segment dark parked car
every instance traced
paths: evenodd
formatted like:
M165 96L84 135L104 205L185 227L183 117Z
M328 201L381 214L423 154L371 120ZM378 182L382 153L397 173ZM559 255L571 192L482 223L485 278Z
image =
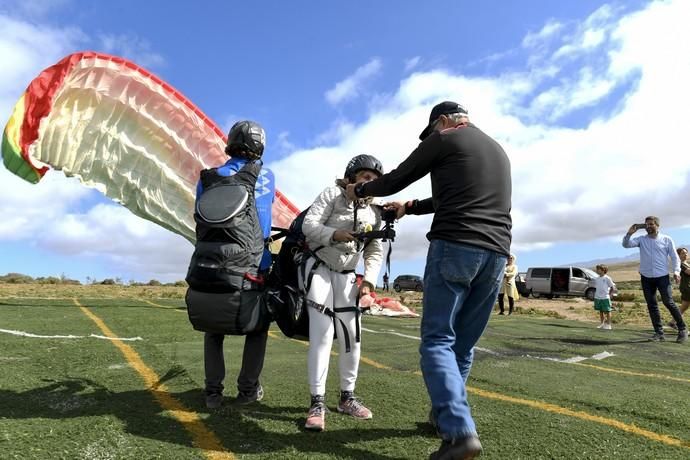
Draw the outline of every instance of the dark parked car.
M393 289L397 292L404 290L408 290L423 291L423 281L421 277L416 275L401 275L396 277L393 283Z
M524 297L528 297L530 293L529 289L527 289L526 284L526 278L527 272L522 272L524 273L518 273L518 274L515 279L516 285L517 290L520 296Z

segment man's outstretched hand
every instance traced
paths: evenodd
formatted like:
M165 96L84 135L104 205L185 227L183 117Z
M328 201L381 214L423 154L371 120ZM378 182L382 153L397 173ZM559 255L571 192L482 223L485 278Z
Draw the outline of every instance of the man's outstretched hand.
M396 212L396 218L398 219L402 218L405 214L405 206L406 202L404 201L391 201L393 202L388 202L383 205L384 209L394 209Z

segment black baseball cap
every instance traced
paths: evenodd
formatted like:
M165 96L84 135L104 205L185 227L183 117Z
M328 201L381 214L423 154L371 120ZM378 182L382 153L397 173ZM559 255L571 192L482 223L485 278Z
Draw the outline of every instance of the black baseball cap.
M460 104L450 101L444 101L433 107L429 117L429 123L419 136L419 140L423 140L431 134L433 124L441 115L445 115L457 113L468 115L468 112L466 108Z

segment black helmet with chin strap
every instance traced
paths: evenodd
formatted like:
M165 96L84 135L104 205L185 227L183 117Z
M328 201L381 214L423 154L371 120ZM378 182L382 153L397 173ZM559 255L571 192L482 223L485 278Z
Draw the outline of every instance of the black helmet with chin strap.
M225 152L229 155L234 156L242 156L254 160L260 159L264 150L266 140L265 131L257 122L247 120L236 122L229 131Z
M351 182L355 182L355 177L358 172L362 170L370 170L376 173L380 178L384 173L383 166L379 160L373 156L364 154L353 157L346 166L345 177Z

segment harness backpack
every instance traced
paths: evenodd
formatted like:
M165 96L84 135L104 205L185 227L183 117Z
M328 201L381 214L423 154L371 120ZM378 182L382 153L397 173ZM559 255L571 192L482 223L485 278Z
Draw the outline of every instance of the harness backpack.
M220 176L215 168L201 171L200 179L204 190L197 201L194 214L197 240L186 278L189 287L185 298L190 322L196 330L220 334L243 335L268 328L271 318L266 304L263 278L258 272L264 249L264 240L257 213L254 195L254 187L261 168L261 162L249 162L233 176Z
M273 237L276 239L284 238L279 252L276 257L271 274L271 279L270 283L274 290L269 297L269 303L271 303L275 321L283 333L288 337L304 340L308 340L309 332L309 320L306 308L306 292L300 288L299 277L299 269L308 256L309 251L304 234L301 229L303 220L309 208L307 208L295 218L288 229L275 229L280 231Z
M307 308L312 308L336 320L335 312L354 311L358 317L361 311L358 305L360 296L357 296L356 305L332 309L307 299L308 294L315 271L323 262L318 258L317 252L324 247L309 248L302 230L302 224L309 207L295 218L288 229L274 229L280 232L273 237L277 239L285 236L273 267L270 283L273 287L273 291L268 298L276 322L285 336L301 340L309 341L309 317ZM344 338L347 352L351 350L349 334L345 334ZM359 320L356 321L356 342L360 341L360 331ZM315 261L307 271L307 261L312 257ZM346 329L343 321L339 320L344 330ZM342 273L350 273L355 271L348 271ZM337 336L336 328L333 333Z

